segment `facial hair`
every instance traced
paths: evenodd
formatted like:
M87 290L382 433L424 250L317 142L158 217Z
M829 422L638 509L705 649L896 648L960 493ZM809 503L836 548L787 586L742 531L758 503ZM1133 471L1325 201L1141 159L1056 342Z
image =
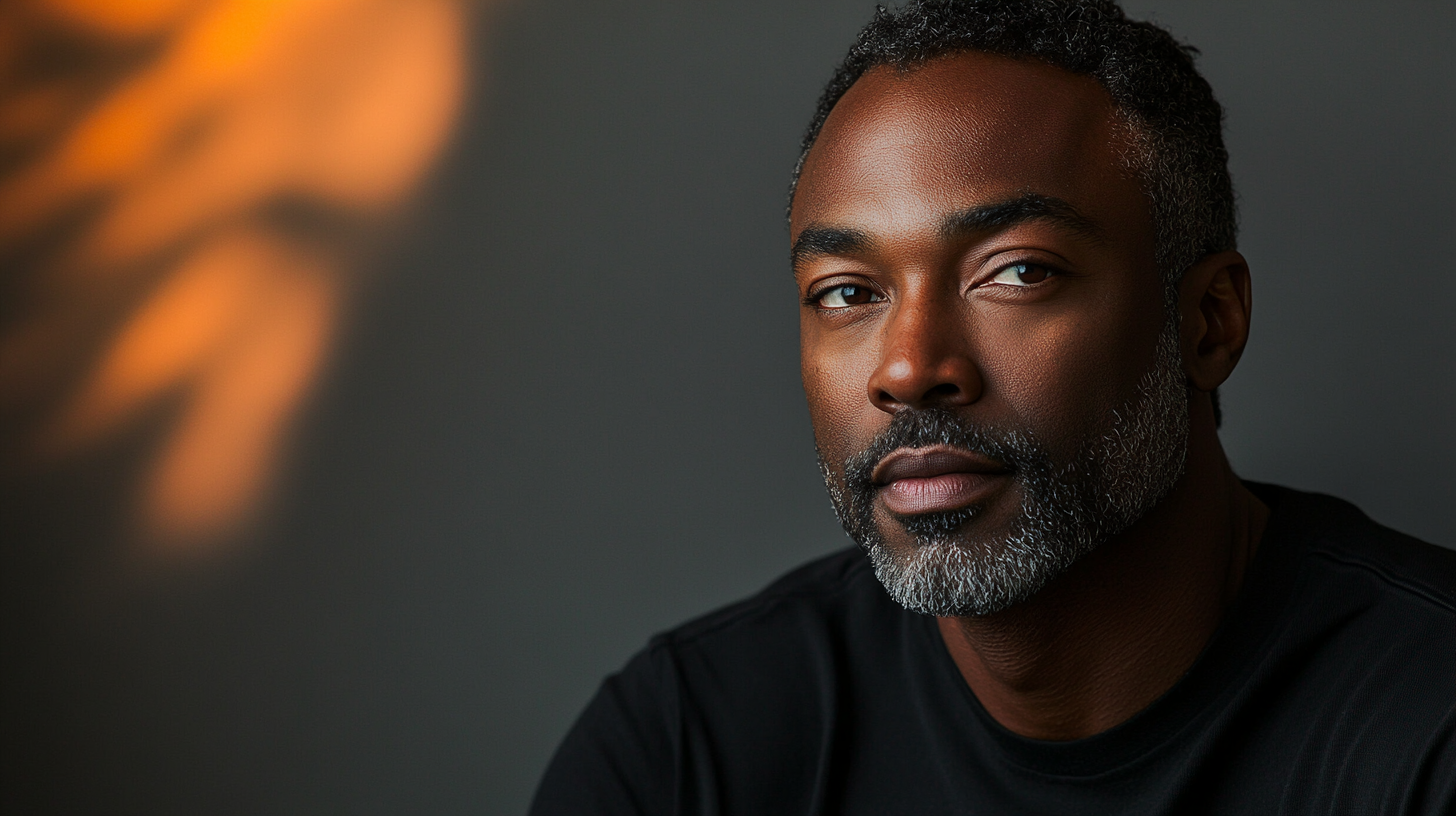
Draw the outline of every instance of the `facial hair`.
M951 411L937 408L901 410L869 446L844 462L842 485L820 451L819 464L836 511L846 532L868 552L877 578L896 601L912 611L939 616L986 616L1029 599L1080 558L1134 523L1166 496L1185 470L1188 438L1188 387L1181 371L1176 323L1169 323L1159 337L1154 365L1138 382L1133 397L1109 414L1102 430L1089 435L1069 459L1059 462L1029 430L994 428L970 423ZM877 489L870 477L879 462L896 449L946 445L977 452L1006 466L1020 489L1021 505L1011 525L999 536L972 535L967 526L985 511L981 506L909 516L886 514L914 538L910 545L890 544L875 519Z

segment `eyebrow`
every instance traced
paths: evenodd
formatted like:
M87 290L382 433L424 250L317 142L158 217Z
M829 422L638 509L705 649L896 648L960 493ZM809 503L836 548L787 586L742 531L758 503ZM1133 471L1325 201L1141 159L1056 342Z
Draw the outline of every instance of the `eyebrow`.
M1025 193L1011 199L973 207L953 213L942 220L938 232L942 239L951 240L977 233L1002 230L1032 221L1050 222L1082 237L1099 241L1106 238L1105 230L1070 203L1062 199L1035 193ZM791 250L791 266L796 269L804 262L815 257L863 253L874 249L876 242L866 233L857 229L829 227L808 227L800 233Z
M952 239L975 233L1003 229L1033 221L1050 222L1082 237L1094 240L1106 239L1105 229L1081 213L1074 205L1060 198L1033 193L1025 193L1013 199L970 208L952 214L943 219L939 231L942 238Z
M853 229L829 227L809 227L802 231L794 242L791 251L791 267L797 269L801 263L815 257L856 254L873 249L875 242L863 231Z

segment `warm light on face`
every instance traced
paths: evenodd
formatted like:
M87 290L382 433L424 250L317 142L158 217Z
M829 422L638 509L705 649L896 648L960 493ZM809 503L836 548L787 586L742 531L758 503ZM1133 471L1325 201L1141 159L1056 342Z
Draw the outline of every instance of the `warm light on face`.
M175 409L137 491L138 525L146 541L175 550L196 549L238 528L258 506L275 472L288 423L320 368L363 251L356 236L374 234L410 196L449 139L465 87L466 14L459 0L33 0L0 15L0 26L21 57L0 65L0 146L25 158L0 177L0 257L20 257L22 308L0 318L0 411L16 431L0 453L27 468L86 454L161 410ZM97 57L69 74L39 60L25 61L54 37L66 37ZM287 211L327 213L319 224L289 222Z

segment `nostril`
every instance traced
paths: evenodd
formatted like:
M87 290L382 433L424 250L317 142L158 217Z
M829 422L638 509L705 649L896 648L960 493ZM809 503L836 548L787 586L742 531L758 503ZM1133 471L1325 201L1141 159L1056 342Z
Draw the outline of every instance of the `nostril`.
M942 383L933 387L926 392L922 398L928 401L932 400L947 399L957 397L961 391L959 387L952 383Z

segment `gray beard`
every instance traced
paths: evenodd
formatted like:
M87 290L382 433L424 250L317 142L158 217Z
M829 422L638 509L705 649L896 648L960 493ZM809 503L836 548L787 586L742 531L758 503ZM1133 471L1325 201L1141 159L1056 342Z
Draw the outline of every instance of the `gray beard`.
M1088 439L1070 461L1055 465L1044 447L1027 432L971 425L949 411L934 409L901 411L867 449L845 462L843 488L820 453L819 463L837 514L846 532L867 551L877 577L892 597L909 610L935 616L985 616L1029 599L1077 560L1142 517L1168 494L1185 469L1189 426L1187 385L1181 370L1176 322L1165 327L1159 339L1153 368L1140 379L1133 398L1112 413L1105 432ZM869 477L878 462L897 448L945 444L977 451L1010 467L1023 496L1019 514L1004 537L975 538L961 529L983 511L977 506L941 513L892 517L915 539L911 546L896 546L886 541L873 516L877 492Z

